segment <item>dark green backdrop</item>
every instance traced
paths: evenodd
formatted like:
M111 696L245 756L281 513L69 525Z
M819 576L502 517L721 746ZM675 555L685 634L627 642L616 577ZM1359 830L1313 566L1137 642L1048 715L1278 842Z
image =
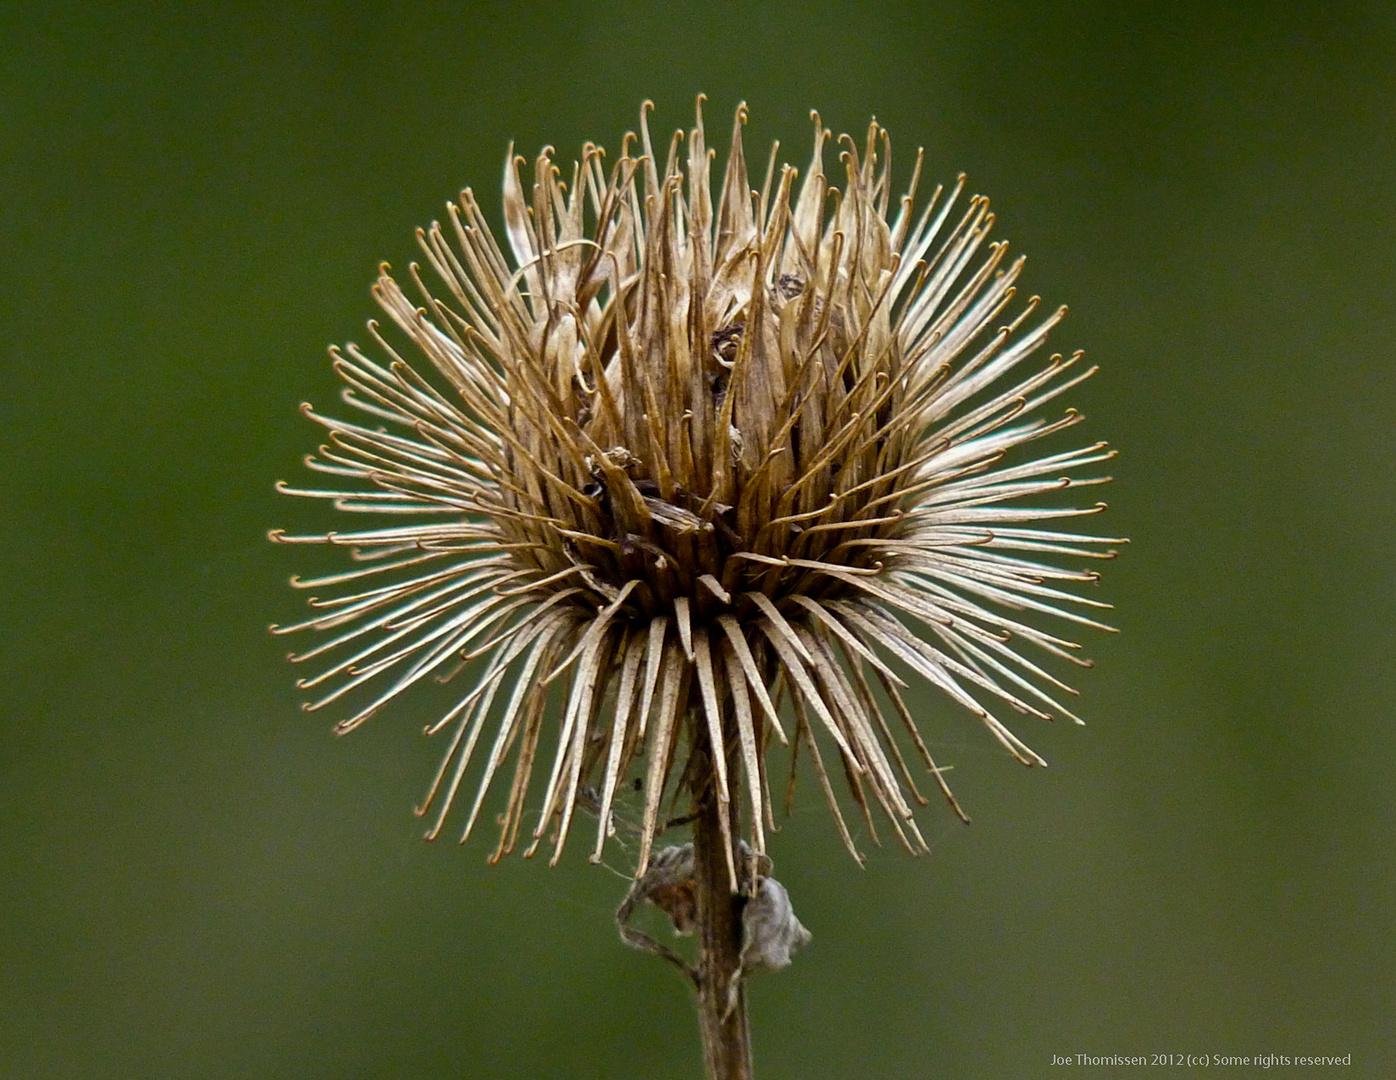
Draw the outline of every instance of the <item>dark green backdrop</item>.
M1352 1054L1348 1076L1396 1076L1393 646L1396 165L1396 23L1391 6L1016 5L809 3L729 6L236 5L237 10L9 3L0 12L0 453L4 474L0 668L0 1076L17 1078L698 1077L696 1035L683 987L669 970L620 946L609 919L625 883L574 851L564 866L483 864L488 845L421 844L411 811L439 754L409 710L393 710L347 741L330 738L327 716L306 717L267 623L300 611L284 584L297 554L264 543L267 527L307 520L271 490L317 439L297 403L333 404L325 344L362 336L376 262L411 259L411 233L468 182L495 213L503 149L619 142L646 95L658 101L660 128L687 123L699 89L719 130L740 98L750 102L749 148L776 137L803 163L813 105L834 128L861 131L872 113L891 130L903 170L923 143L932 180L963 171L997 202L1001 234L1031 256L1026 287L1074 310L1054 344L1084 347L1103 372L1075 395L1094 437L1121 448L1105 530L1135 538L1102 587L1124 633L1089 643L1099 666L1081 680L1087 729L1021 727L1053 767L1023 771L945 702L922 698L924 725L976 823L966 830L932 806L929 860L883 851L861 872L843 854L816 791L805 790L774 854L815 941L790 970L753 986L758 1071L763 1078L1133 1076L1140 1070L1051 1068L1052 1054Z

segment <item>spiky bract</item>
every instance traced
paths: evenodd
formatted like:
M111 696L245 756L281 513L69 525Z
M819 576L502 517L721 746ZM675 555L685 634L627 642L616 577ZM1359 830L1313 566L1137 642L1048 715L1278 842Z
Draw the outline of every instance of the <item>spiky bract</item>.
M924 849L908 799L923 802L891 728L899 726L949 798L901 694L900 668L920 675L976 715L1019 761L1041 761L981 703L996 700L1030 716L1072 715L1056 698L1069 689L1025 652L1075 660L1076 644L1019 620L1024 609L1098 627L1076 609L1106 606L1058 587L1096 578L1043 560L1109 556L1108 540L1038 525L1100 509L1023 506L1022 500L1101 481L1063 477L1111 455L1102 444L1026 460L1015 449L1078 421L1075 411L1049 420L1042 407L1086 376L1074 356L1031 363L1065 308L1034 322L1036 297L1004 321L1023 264L987 238L993 219L982 196L955 210L964 183L915 207L921 156L891 221L890 140L874 122L863 148L841 136L842 188L829 184L822 166L827 135L815 115L814 153L802 180L772 152L759 195L749 184L738 112L720 195L714 207L700 104L696 127L656 156L642 110L638 154L629 136L608 174L599 148L588 144L566 184L545 149L526 188L511 148L503 179L509 255L498 246L471 192L417 239L440 288L409 274L425 306L417 308L384 269L374 290L377 301L444 382L428 382L369 325L384 362L352 347L331 354L361 425L307 413L331 434L309 467L342 480L344 490L284 490L330 500L339 510L402 516L406 524L277 540L348 546L361 567L296 586L346 588L296 627L335 632L294 661L335 658L303 687L334 687L306 707L317 710L367 685L382 688L337 727L348 732L424 676L445 677L485 656L480 681L428 730L453 732L422 812L435 803L435 837L474 757L485 760L463 831L468 836L497 771L514 761L498 854L515 846L540 745L551 755L533 834L561 850L579 802L599 813L599 858L619 785L632 771L644 779L638 874L644 871L666 797L715 791L731 839L730 805L744 803L751 850L763 853L772 816L765 754L773 740L806 749L846 845L858 855L827 774L834 753L874 838L871 804L880 806L909 850Z

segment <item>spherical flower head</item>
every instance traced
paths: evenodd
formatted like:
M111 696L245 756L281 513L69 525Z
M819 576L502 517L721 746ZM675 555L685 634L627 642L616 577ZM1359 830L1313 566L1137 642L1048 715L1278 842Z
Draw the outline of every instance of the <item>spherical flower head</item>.
M646 116L608 171L602 149L588 144L566 180L545 149L527 186L511 147L503 180L508 252L499 246L470 190L418 239L431 275L409 271L419 307L383 268L374 296L414 351L409 362L369 323L377 350L330 350L359 423L304 412L330 433L309 467L334 479L329 489L282 489L386 521L371 528L274 539L348 547L357 568L294 585L334 591L306 622L273 630L331 632L292 660L327 665L300 684L319 693L309 710L364 695L337 731L349 731L425 677L447 680L480 658L480 677L427 732L448 732L449 745L421 811L436 814L428 836L438 835L472 761L481 762L461 836L469 836L495 778L513 764L496 857L514 848L526 817L534 848L547 837L559 856L579 805L598 815L595 860L615 827L617 792L632 779L643 795L636 874L644 873L667 800L716 798L731 852L739 830L760 858L773 820L767 754L775 741L808 758L847 848L860 858L829 777L834 757L874 841L876 809L908 851L925 850L911 804L925 803L907 759L917 757L958 813L902 694L908 674L929 682L977 717L1018 761L1042 762L992 711L1075 718L1059 699L1074 692L1041 664L1079 660L1077 644L1037 626L1039 616L1108 630L1085 613L1108 605L1070 591L1098 576L1057 561L1108 558L1116 541L1064 530L1062 521L1103 507L1066 505L1055 493L1104 481L1072 474L1112 456L1102 443L1033 458L1024 447L1081 419L1045 407L1095 370L1040 349L1066 309L1040 315L1036 297L1012 310L1023 261L987 239L994 218L982 196L960 202L965 179L918 206L919 152L907 193L893 203L889 136L873 122L862 147L841 136L839 186L823 172L828 134L814 115L814 149L803 179L772 152L759 193L748 178L739 107L716 204L700 102L696 125L656 154Z

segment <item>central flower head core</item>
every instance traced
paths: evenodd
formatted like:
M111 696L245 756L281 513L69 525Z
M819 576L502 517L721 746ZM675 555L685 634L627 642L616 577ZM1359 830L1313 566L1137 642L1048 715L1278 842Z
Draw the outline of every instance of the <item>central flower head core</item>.
M896 490L907 486L905 458L920 442L914 418L896 414L905 386L903 345L891 331L892 292L908 285L885 214L890 187L886 136L872 125L862 162L850 141L843 154L848 180L843 192L827 186L821 165L827 134L817 123L813 161L798 201L792 197L795 169L768 174L763 195L753 200L743 156L739 110L716 217L709 198L711 161L701 123L690 133L686 176L675 135L662 176L644 124L642 157L624 153L606 181L598 148L588 147L569 193L548 152L539 157L528 202L512 157L505 181L506 216L526 293L486 298L485 310L504 315L488 337L476 327L459 343L505 373L508 403L500 497L510 513L500 523L518 542L520 559L580 590L574 603L615 602L623 589L627 611L705 619L753 608L748 591L770 598L828 590L836 581L813 582L808 569L789 559L860 568L876 565L878 553L864 541L893 531L902 519ZM961 241L976 247L989 220L981 199L960 226ZM482 267L492 261L488 232L467 226L458 230ZM442 233L434 229L427 240L448 280L455 271ZM585 220L585 188L592 191L595 222ZM399 309L405 328L416 331L415 314Z

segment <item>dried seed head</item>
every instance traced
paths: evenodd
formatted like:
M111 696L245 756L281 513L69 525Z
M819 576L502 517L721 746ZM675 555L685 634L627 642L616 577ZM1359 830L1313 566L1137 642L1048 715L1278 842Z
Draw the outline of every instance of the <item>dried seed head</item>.
M1032 716L1066 715L1062 684L1032 654L1078 663L1075 644L1024 621L1024 610L1108 630L1080 611L1108 606L1062 588L1098 576L1045 560L1110 557L1114 541L1040 525L1101 510L1022 501L1104 481L1069 474L1112 456L1101 443L1033 459L1018 448L1078 422L1074 410L1050 419L1043 406L1088 375L1076 356L1037 358L1065 308L1038 317L1036 297L1010 312L1023 262L987 239L994 218L982 196L961 204L964 180L916 208L920 154L907 192L893 206L889 138L874 122L862 148L841 136L841 185L824 175L826 132L818 121L806 175L771 159L758 195L747 176L739 107L716 205L700 102L697 124L656 153L642 109L638 153L631 135L607 173L600 148L588 145L566 181L545 150L527 187L511 149L503 180L508 254L497 244L471 192L418 239L436 288L410 267L419 307L384 270L373 293L439 381L426 379L370 326L380 360L354 346L331 352L361 424L305 412L330 433L309 467L334 479L328 489L283 489L397 523L275 540L348 546L359 568L295 585L341 588L305 622L274 631L330 630L330 637L292 659L328 664L301 685L324 689L310 710L362 693L366 699L337 728L347 732L427 675L445 680L475 657L486 657L481 678L429 731L449 731L449 746L423 807L437 836L472 760L484 759L463 830L468 836L498 771L514 762L497 855L514 848L523 819L536 807L530 853L547 834L560 855L581 792L599 790L599 859L624 777L644 778L637 876L645 871L665 798L714 786L730 837L739 827L759 854L772 821L766 758L772 740L805 748L847 847L860 859L828 778L827 755L836 755L874 841L873 803L908 850L924 850L910 804L922 799L892 728L898 724L954 807L900 692L904 670L920 675L973 713L1020 762L1041 760L989 711L995 702ZM531 799L540 744L546 746L541 795Z

